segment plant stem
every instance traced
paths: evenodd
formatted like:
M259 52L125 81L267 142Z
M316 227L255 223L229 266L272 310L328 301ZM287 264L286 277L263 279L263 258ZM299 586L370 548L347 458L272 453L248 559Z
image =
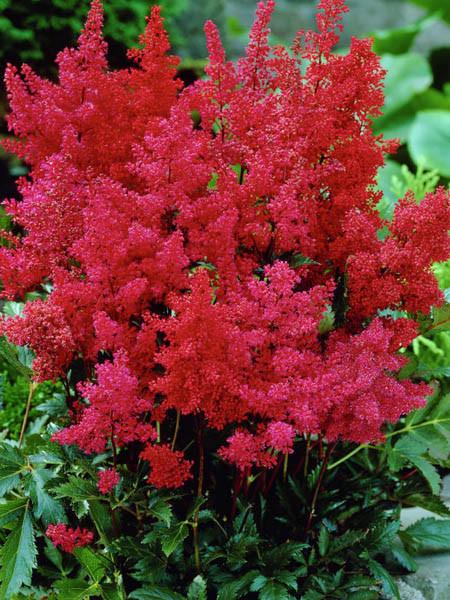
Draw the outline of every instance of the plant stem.
M324 476L327 469L327 465L330 457L337 443L336 441L332 444L328 445L321 467L316 485L311 503L310 511L305 528L305 536L307 535L311 527L313 519L315 515L316 506L320 490L321 489Z
M26 407L24 416L18 442L19 448L22 444L28 422L32 401L34 391L36 388L36 383L29 381L29 389Z
M450 418L444 418L440 419L438 418L423 422L416 425L408 425L400 429L391 432L386 434L384 438L389 439L398 435L412 431L421 428L434 425L441 423L446 423L450 422ZM369 444L361 444L348 453L338 460L328 465L328 470L331 470L338 466L365 448L372 447L373 449L373 446Z
M175 447L178 434L179 430L180 422L180 412L178 409L176 415L176 420L174 433L171 445L171 450L173 451Z
M285 483L287 478L288 466L289 454L286 452L284 456L283 467L283 482Z
M203 491L204 469L204 457L203 434L203 423L202 421L198 424L197 431L197 440L199 459L197 491L197 501L202 497ZM201 573L201 566L199 544L199 533L198 531L199 515L200 506L198 506L194 514L193 525L194 558L197 572Z

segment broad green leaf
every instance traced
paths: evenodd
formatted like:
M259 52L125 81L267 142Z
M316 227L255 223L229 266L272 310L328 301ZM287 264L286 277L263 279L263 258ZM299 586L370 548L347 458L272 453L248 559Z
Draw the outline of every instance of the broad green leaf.
M401 55L397 55L387 54L382 57L381 62L382 66L388 71L385 80L385 103L383 111L385 115L394 112L411 100L414 95L424 91L431 85L433 78L431 69L426 59L422 55L411 53Z
M330 538L328 530L325 526L322 526L320 530L318 542L318 547L320 556L322 556L322 557L326 555L328 551L330 540Z
M373 575L381 584L385 593L391 595L397 600L401 600L399 592L397 585L395 581L388 571L377 561L371 558L367 554L363 557L367 560L367 565L370 571Z
M23 512L26 508L28 502L27 498L18 498L20 499L10 500L3 504L0 504L0 527L16 519L21 516Z
M161 544L163 552L168 558L184 540L188 536L189 532L187 525L183 522L184 523L179 524L168 529L164 533L161 540Z
M35 543L33 525L28 509L26 508L19 519L16 526L7 537L6 541L1 550L1 558L2 566L0 572L0 578L1 582L0 591L0 598L8 600L19 591L22 585L30 585L33 568L36 566L36 556L37 552Z
M188 600L207 600L207 586L205 581L202 576L198 575L194 579L190 585L188 591Z
M395 545L391 549L392 554L396 560L402 567L411 572L415 572L418 568L417 564L413 557L403 548Z
M152 504L149 510L150 514L152 514L156 519L165 523L167 527L169 527L173 516L173 513L170 505L164 500L158 500L156 503Z
M89 575L92 580L98 582L103 578L110 564L105 557L95 552L88 547L74 549L74 555Z
M250 589L250 591L254 592L258 592L259 591L265 586L268 581L267 577L261 574L260 574L255 577L255 578L251 584Z
M259 600L288 600L292 598L288 591L284 586L273 580L269 580L265 585L259 592L258 596Z
M123 590L118 587L117 584L102 584L101 588L102 596L104 600L125 600L125 596Z
M186 600L184 596L167 588L154 585L156 586L147 586L134 591L129 594L129 598L135 600Z
M445 20L450 24L450 7L449 3L445 0L409 0L412 2L428 11L430 13L435 13Z
M421 111L434 109L450 111L450 98L443 94L437 90L430 88L412 97L411 100L396 110L380 116L374 122L374 132L378 134L381 133L387 138L399 138L402 142L406 142L409 138L417 113Z
M30 488L30 493L33 504L34 513L36 518L41 519L45 525L58 522L66 523L66 515L62 503L51 496L45 488L45 484L54 477L54 472L48 469L42 468L37 468L32 471L30 475L31 479Z
M25 460L21 453L15 448L7 444L2 444L0 447L0 497L4 496L4 495L18 485L20 478L20 474L24 468Z
M418 494L413 494L403 499L402 498L402 503L411 506L419 507L434 513L440 516L450 517L450 509L443 501L439 496L435 496L425 495L417 493Z
M89 503L89 511L92 518L96 526L98 532L105 542L111 540L113 532L111 514L108 507L104 504L99 501L93 501L92 499Z
M409 24L403 27L376 31L370 33L374 40L373 50L378 54L383 54L387 53L394 54L402 54L408 52L412 45L417 35L437 20L435 16L431 16L414 23Z
M426 168L431 169L435 169L445 176L450 178L450 111L438 110L426 110L418 113L412 127L408 142L408 148L412 158L416 164L421 164Z
M95 596L97 599L99 596L99 587L97 583L89 583L82 579L67 579L56 582L55 586L58 591L58 600L84 600Z
M74 476L69 476L67 483L60 484L54 489L54 493L57 498L65 498L73 501L92 500L96 500L101 496L94 483Z
M439 551L450 550L450 519L440 520L430 517L418 521L406 528L405 533L414 539L420 551L427 550Z

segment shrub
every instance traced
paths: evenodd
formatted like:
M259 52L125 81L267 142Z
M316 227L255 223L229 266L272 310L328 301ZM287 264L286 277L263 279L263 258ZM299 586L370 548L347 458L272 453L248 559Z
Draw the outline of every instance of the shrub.
M342 0L322 0L317 17L318 32L299 32L291 51L267 43L274 2L260 3L245 57L235 65L226 60L216 27L208 22L205 29L210 57L205 79L181 91L158 7L153 9L139 49L130 50L131 69L108 71L100 2L94 1L77 49L66 50L58 56L59 84L41 79L27 67L8 67L6 78L11 108L7 123L18 139L7 146L30 164L30 178L19 181L22 200L5 203L14 224L0 249L0 273L6 298L16 299L45 285L46 293L26 304L22 315L4 319L1 327L11 343L33 349L35 381L62 379L69 414L52 433L53 446L41 441L60 467L42 476L45 483L30 496L37 527L63 549L71 550L84 569L80 585L84 595L118 598L132 589L131 598L199 598L219 592L219 598L320 598L332 593L345 599L365 588L368 599L379 579L396 592L391 578L377 559L399 529L393 511L407 488L402 471L412 461L437 493L435 468L405 449L390 458L391 473L380 475L359 457L349 481L334 480L342 441L361 443L352 453L409 430L387 426L424 403L433 388L405 374L406 359L401 352L422 329L432 326L431 307L444 302L430 265L449 256L449 194L441 187L418 204L410 193L397 203L392 222L384 221L375 210L382 194L374 188L377 170L396 145L372 134L371 123L383 104L383 71L369 41L353 39L348 55L333 55L346 8ZM29 473L21 468L6 489L21 488L24 500L9 507L28 536L31 527L26 479L39 471L34 452ZM12 579L14 556L6 551L2 578L5 597L30 582L36 546L30 541L31 562ZM96 526L97 555L86 547L94 538L80 523L87 517ZM25 456L5 446L8 464L22 465ZM47 544L46 557L65 575L59 554ZM69 592L75 581L56 581L59 599ZM61 498L71 499L70 528Z

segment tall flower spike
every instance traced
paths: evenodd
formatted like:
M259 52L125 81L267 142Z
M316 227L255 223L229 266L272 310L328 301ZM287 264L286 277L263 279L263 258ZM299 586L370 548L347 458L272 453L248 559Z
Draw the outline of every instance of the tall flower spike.
M270 53L270 47L268 41L270 30L269 28L270 20L276 4L274 0L267 0L267 3L261 1L258 5L256 13L256 18L249 35L249 43L246 50L246 57L239 62L241 76L250 84L251 88L255 89L264 86L270 78L270 71L267 63Z

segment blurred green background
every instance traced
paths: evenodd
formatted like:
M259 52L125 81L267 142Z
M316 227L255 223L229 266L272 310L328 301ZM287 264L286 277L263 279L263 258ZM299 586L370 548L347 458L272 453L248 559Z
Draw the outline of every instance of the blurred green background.
M345 18L345 29L339 51L345 52L352 36L372 35L387 72L384 115L374 122L374 132L401 139L400 151L389 159L379 174L378 183L385 195L378 208L383 217L390 220L396 200L411 188L418 202L439 184L448 186L450 178L450 0L347 0L351 11ZM62 48L75 43L88 9L89 0L0 0L0 71L9 62L19 65L26 60L40 74L55 78L54 58ZM256 6L256 0L162 0L161 4L174 49L182 58L180 75L187 84L200 76L206 54L202 23L212 18L220 28L229 57L235 58L243 53ZM105 34L109 44L109 58L113 67L124 67L126 49L135 44L153 1L145 0L104 0L106 16ZM435 331L419 337L413 345L418 370L423 378L440 380L443 392L450 391L450 331ZM17 436L29 388L29 380L6 363L0 351L0 433ZM275 43L289 44L298 29L313 27L316 3L311 0L279 0L272 22L272 38ZM0 199L16 195L14 178L27 172L24 166L0 150ZM450 262L434 266L440 285L450 302ZM7 129L2 117L7 109L4 87L0 91L0 136L7 136ZM36 396L38 404L53 396L56 388L42 386Z

